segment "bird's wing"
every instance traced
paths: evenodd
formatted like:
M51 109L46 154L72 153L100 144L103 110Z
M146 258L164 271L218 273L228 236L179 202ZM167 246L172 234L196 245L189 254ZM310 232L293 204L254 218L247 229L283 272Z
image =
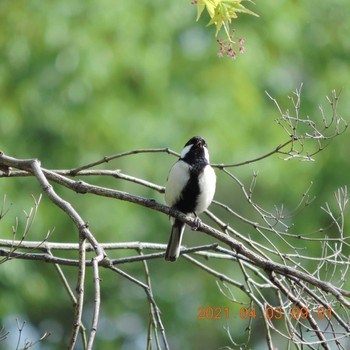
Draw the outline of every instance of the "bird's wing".
M186 185L190 177L190 166L185 161L179 160L174 164L169 173L168 180L165 192L165 199L166 203L170 206L174 206L178 201L181 195L182 190Z

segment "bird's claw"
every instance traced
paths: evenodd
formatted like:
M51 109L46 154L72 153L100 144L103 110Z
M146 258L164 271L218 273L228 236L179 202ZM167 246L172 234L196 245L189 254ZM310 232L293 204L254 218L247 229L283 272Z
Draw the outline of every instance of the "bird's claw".
M194 221L194 225L192 226L192 230L195 231L198 229L201 223L201 221L197 215Z

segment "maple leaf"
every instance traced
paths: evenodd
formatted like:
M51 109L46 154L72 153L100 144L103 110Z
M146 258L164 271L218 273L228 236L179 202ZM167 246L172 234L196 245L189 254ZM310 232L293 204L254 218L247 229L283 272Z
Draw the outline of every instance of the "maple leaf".
M224 25L225 30L228 35L229 30L229 25L232 19L236 19L238 17L237 13L246 13L251 15L258 16L258 15L241 4L242 0L198 0L197 5L197 22L200 17L206 7L206 9L211 19L208 24L208 26L214 24L216 27L216 37L220 29Z

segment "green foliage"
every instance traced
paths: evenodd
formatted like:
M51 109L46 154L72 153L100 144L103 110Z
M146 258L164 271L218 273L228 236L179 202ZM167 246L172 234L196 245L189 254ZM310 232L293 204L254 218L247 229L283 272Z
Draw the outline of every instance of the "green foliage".
M215 24L216 28L216 37L219 32L223 25L229 39L230 37L229 31L231 20L236 18L238 17L237 13L244 13L256 16L258 16L257 14L242 5L242 0L198 0L197 5L198 14L197 15L197 22L202 14L205 7L211 19L208 25Z

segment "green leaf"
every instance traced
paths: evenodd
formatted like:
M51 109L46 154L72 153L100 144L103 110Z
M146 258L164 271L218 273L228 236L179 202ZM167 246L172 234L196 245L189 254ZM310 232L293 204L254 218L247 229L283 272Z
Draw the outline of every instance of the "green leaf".
M222 0L198 0L197 7L198 12L197 17L197 22L200 17L205 7L206 7L208 13L211 18L213 17L215 13L215 9L220 2Z
M217 36L217 35L221 28L225 23L225 22L229 21L227 10L220 4L218 4L218 5L215 9L214 15L212 17L209 23L208 22L208 26L214 24L216 27L216 31L215 35Z
M197 5L197 18L196 20L198 21L205 7L205 5L204 0L198 0Z
M198 12L197 17L197 22L204 10L205 7L211 19L208 24L208 26L214 24L216 27L216 36L224 24L226 31L228 30L228 26L232 19L236 19L238 17L237 13L244 13L256 16L258 15L241 4L242 0L198 0L197 7Z

